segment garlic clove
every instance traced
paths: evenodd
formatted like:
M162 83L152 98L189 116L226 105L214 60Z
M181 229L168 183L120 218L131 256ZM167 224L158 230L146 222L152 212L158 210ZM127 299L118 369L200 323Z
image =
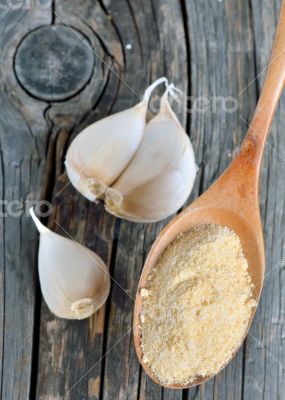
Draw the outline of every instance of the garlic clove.
M61 236L53 232L43 225L36 216L32 207L30 213L40 234L40 241L38 259L39 276L42 293L46 303L52 313L61 318L74 319L80 319L87 318L98 310L105 302L108 296L110 289L110 279L107 267L101 258L92 251L76 242Z
M142 222L153 222L168 217L182 207L191 192L197 171L192 145L189 138L185 132L171 108L167 98L169 94L174 95L173 85L169 85L161 100L161 110L146 126L143 138L136 154L128 166L112 187L107 189L105 196L105 206L107 211L119 217L133 221Z
M83 195L88 199L92 201L103 198L107 187L111 185L117 179L133 157L141 141L143 134L145 125L149 99L154 88L162 83L168 83L164 77L157 80L151 85L146 90L142 101L132 108L114 114L94 123L83 130L72 142L67 152L65 163L68 176L73 186Z

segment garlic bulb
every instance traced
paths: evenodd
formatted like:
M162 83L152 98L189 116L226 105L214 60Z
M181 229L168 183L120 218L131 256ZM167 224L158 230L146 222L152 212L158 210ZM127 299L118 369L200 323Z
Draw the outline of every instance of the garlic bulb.
M161 83L167 83L166 78L161 78L156 81L146 90L142 101L135 106L124 111L114 114L94 123L83 130L72 142L67 152L65 163L68 176L71 182L76 189L89 200L94 201L103 197L108 186L112 185L121 174L133 157L141 141L144 131L149 99L154 88Z
M146 126L142 140L135 155L127 167L112 187L107 189L105 196L105 206L107 211L119 217L133 221L142 222L151 222L165 218L176 212L186 201L192 189L197 170L192 146L188 137L171 108L167 98L169 94L174 95L174 86L170 84L161 99L161 106L160 111Z
M83 319L88 317L98 310L105 302L108 296L110 288L110 281L107 267L99 256L87 248L73 241L63 237L53 232L43 225L36 216L32 207L30 213L40 234L40 240L38 260L39 275L42 293L45 300L51 312L57 316L62 318L73 319Z

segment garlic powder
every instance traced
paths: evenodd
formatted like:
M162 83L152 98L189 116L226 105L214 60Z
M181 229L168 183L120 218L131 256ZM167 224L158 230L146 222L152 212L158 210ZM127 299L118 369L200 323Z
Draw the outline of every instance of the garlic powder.
M253 285L248 272L248 265L242 251L240 240L234 232L226 227L211 224L197 227L186 233L180 235L169 245L152 271L152 276L142 294L148 293L143 299L141 334L141 346L143 353L143 362L147 363L156 377L164 384L191 384L198 376L203 377L215 374L224 366L241 343L256 303L252 296Z

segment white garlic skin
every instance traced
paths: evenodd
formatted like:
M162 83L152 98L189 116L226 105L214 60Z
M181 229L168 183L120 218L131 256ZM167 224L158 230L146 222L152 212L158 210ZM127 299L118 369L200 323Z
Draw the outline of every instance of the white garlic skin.
M31 208L30 212L37 227L40 233L40 239L38 259L38 264L40 283L43 296L46 303L52 313L61 318L72 319L82 319L87 318L97 311L105 302L108 296L110 289L110 280L107 267L101 258L91 250L69 239L63 237L51 231L42 225Z
M92 201L97 199L104 195L105 189L115 181L125 168L133 156L137 149L142 138L145 122L145 116L147 108L147 102L142 102L130 109L112 115L92 124L83 130L72 142L67 152L65 164L68 176L73 185L83 196Z
M146 126L143 138L137 152L128 166L112 187L107 189L105 196L105 205L107 211L119 217L136 222L151 222L163 219L171 215L180 209L190 195L198 168L197 168L191 142L168 103L168 89L161 98L161 108L159 114L152 119Z

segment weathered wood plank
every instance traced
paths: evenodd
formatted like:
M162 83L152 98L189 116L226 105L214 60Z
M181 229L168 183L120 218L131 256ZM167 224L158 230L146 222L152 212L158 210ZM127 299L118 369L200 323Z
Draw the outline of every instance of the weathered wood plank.
M1 88L0 97L1 177L2 189L1 197L4 201L1 207L6 214L8 204L13 205L14 216L9 211L7 216L1 218L1 323L0 345L2 354L1 370L1 399L28 399L30 394L30 384L32 372L33 337L34 329L35 297L35 263L37 240L32 227L32 222L26 216L26 200L39 199L44 168L46 139L48 130L46 121L43 117L44 111L47 106L44 102L37 102L25 93L17 83L13 69L13 60L16 49L22 37L34 28L51 21L51 13L31 7L29 14L25 8L16 8L9 3L6 8L1 7L0 20L0 84ZM10 203L14 201L19 203Z
M5 312L5 267L4 269L5 263L4 238L4 220L3 216L5 212L5 208L3 204L1 204L0 233L0 252L1 256L0 269L0 361L1 359L0 366L0 375L2 378L2 372L4 356L4 334L5 318L4 320ZM0 177L0 196L1 200L4 199L4 180L3 155L0 151L0 164L1 168ZM2 390L2 379L1 377L0 386Z
M66 175L61 175L63 171L63 162L66 148L72 137L93 121L106 115L111 112L119 84L118 79L105 68L97 60L91 80L81 93L67 101L52 105L49 110L49 118L52 123L50 150L50 168L56 175L49 180L56 178L56 186L51 180L49 197L53 199L53 215L50 219L50 227L66 237L64 232L53 220L60 224L72 237L98 253L109 266L111 264L115 219L104 212L102 205L97 206L87 201L74 190L70 184L65 188L68 181ZM103 308L90 319L73 323L53 317L43 302L41 317L37 398L42 399L57 398L66 394L66 398L83 399L99 399L101 383L101 364L100 360L104 354L104 342L105 308ZM118 70L118 64L122 59L122 51L116 44L117 37L110 20L103 11L99 4L90 1L80 5L76 2L59 1L55 3L56 22L74 27L86 36L95 52L109 64ZM78 38L74 35L73 40L78 44ZM97 25L103 30L97 32ZM112 52L116 52L116 59ZM89 369L88 375L84 376Z
M248 337L246 349L245 368L244 399L283 399L285 391L284 338L285 317L283 308L285 292L284 260L280 263L284 255L285 234L284 229L284 208L285 190L284 186L285 150L284 124L285 118L285 100L283 95L272 127L265 151L261 184L261 208L264 225L266 252L266 273L270 274L266 277L260 304L250 332L252 336ZM256 69L257 73L265 69L269 61L270 53L281 2L264 0L252 2L256 63ZM265 76L265 72L258 77L257 84L260 89Z
M187 24L189 31L191 54L191 94L194 103L191 115L191 134L198 163L201 167L194 190L196 196L209 187L224 170L237 152L246 131L245 127L239 116L240 112L247 120L255 105L254 87L246 91L237 108L231 99L239 100L238 95L246 86L255 72L249 3L245 0L240 0L235 2L201 1L186 1ZM234 400L242 398L243 372L243 356L241 350L232 362L219 374L213 379L197 388L189 390L188 399L230 399ZM229 102L223 107L218 99L220 97ZM195 103L200 97L200 108L194 108ZM201 107L202 98L206 107Z
M132 50L126 53L126 69L125 74L129 82L135 90L140 92L155 78L164 75L179 85L183 91L187 91L187 67L185 39L180 4L176 1L157 1L152 3L148 1L127 2L107 1L106 7L119 32L123 45L131 44ZM103 399L158 399L167 397L168 390L163 391L160 387L152 383L141 371L135 355L132 338L127 337L118 344L106 358L103 392ZM134 296L145 257L157 233L166 222L147 226L140 224L132 224L122 220L119 233L114 274L114 278ZM128 298L114 285L111 295L111 310L108 323L107 342L108 349L121 338L132 326L133 300ZM178 391L175 395L176 399L182 399L182 392ZM125 90L118 95L129 97L129 92ZM185 121L185 115L182 111L179 117ZM178 23L173 26L171 17ZM138 385L140 390L138 395Z
M41 321L41 332L39 358L38 399L56 398L64 395L72 388L71 392L67 394L67 398L83 398L98 399L100 390L101 363L97 363L103 355L103 337L105 308L100 309L96 314L87 320L81 321L70 321L60 320L52 315L43 302ZM113 223L112 218L102 213L102 207L91 206L76 193L73 188L68 187L63 198L58 196L54 209L56 213L51 217L61 226L77 241L84 244L95 251L109 264L111 259L113 232ZM53 221L51 228L60 234L66 236L64 231ZM61 187L62 183L67 181L65 176L59 183L58 187ZM92 368L87 377L83 377L89 368ZM72 387L76 382L76 387Z

